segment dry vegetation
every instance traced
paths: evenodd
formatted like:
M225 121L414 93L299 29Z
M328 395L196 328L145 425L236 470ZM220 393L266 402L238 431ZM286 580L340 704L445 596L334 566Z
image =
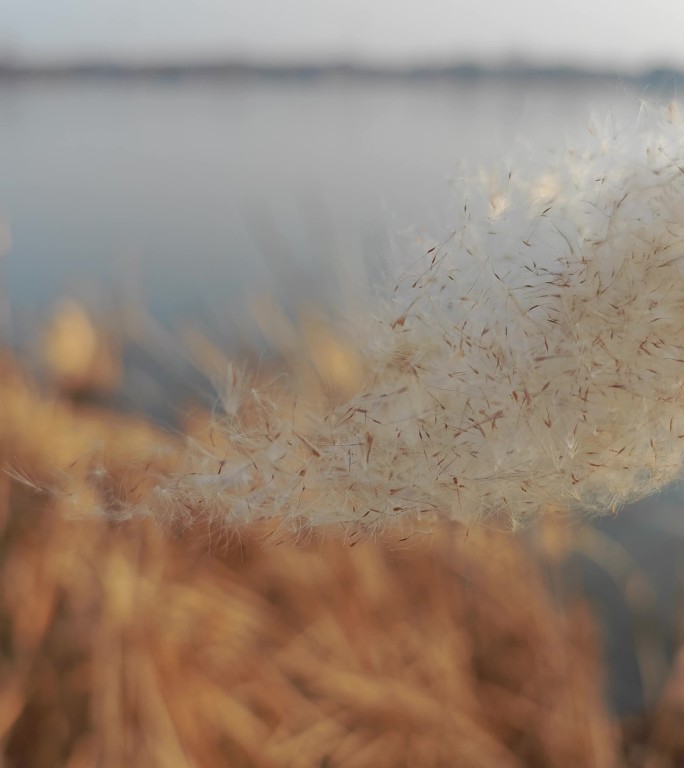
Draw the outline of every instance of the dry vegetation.
M314 408L295 396L284 398L234 370L227 379L216 448L191 455L184 473L165 482L148 507L165 517L205 517L231 528L272 517L296 532L319 526L344 525L359 539L400 522L438 518L464 521L502 519L516 525L553 506L605 513L663 487L681 473L684 444L684 122L673 106L661 114L646 114L636 128L594 127L586 145L557 154L541 168L513 169L497 181L466 187L462 219L447 242L432 249L400 277L387 304L379 303L374 317L362 317L345 338L361 340L357 352L338 346L334 360L357 381L352 395ZM277 320L278 337L291 349L293 333Z
M2 452L0 562L0 731L3 766L34 768L102 766L483 766L678 766L682 717L677 671L657 717L631 729L626 743L603 702L601 665L590 620L580 606L564 607L551 599L532 553L513 536L449 525L422 539L400 543L394 535L353 547L319 537L298 546L273 544L272 530L253 526L232 539L215 539L225 529L202 525L175 537L149 519L112 520L112 515L78 514L74 511L119 509L150 483L150 472L171 470L176 444L150 427L112 415L80 410L65 402L39 395L7 360L3 366ZM165 440L171 450L160 459L159 444ZM100 440L107 450L92 450Z

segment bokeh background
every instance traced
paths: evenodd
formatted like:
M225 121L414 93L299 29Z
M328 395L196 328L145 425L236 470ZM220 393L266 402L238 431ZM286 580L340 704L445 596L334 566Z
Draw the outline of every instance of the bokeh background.
M277 356L254 308L273 300L293 315L304 309L326 312L331 320L371 303L396 270L448 236L469 185L481 169L510 168L580 140L592 115L633 123L643 100L655 104L677 98L684 84L684 6L676 0L554 3L541 0L464 2L429 0L397 4L386 0L199 1L67 0L5 0L0 8L0 326L3 343L30 369L64 389L66 396L101 400L111 407L140 412L160 424L174 427L191 402L208 403L215 394L187 348L196 331L228 354L262 360ZM648 499L612 518L578 524L564 586L590 600L601 628L609 704L619 716L642 713L658 699L679 643L684 504L676 487L657 499Z

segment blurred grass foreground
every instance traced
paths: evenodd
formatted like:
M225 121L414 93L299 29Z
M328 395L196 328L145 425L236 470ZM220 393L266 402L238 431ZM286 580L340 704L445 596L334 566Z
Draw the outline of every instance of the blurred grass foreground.
M117 519L114 511L150 488L156 473L172 471L182 444L139 420L40 393L7 358L2 365L0 512L0 733L4 766L85 766L552 766L677 765L684 759L682 677L676 669L658 710L622 729L604 702L600 654L588 612L579 604L552 597L537 556L517 537L453 523L402 543L392 532L354 547L319 535L294 545L271 527L255 525L227 538L225 529L205 524L174 533L151 518ZM558 560L558 536L547 537L538 555L551 565ZM90 512L104 507L113 513L99 516Z
M596 145L582 153L570 151L541 174L490 180L468 199L461 228L400 278L375 314L340 335L314 315L295 327L272 306L256 307L257 319L284 356L283 369L250 375L225 362L221 407L186 423L183 435L170 435L138 417L90 406L64 394L115 383L120 365L77 305L66 305L46 341L46 356L63 394L38 387L8 354L0 367L0 733L3 765L13 768L67 766L473 766L678 766L684 762L684 666L678 661L657 707L629 723L619 723L604 701L603 660L588 611L547 586L565 556L564 531L553 511L611 511L662 486L681 472L684 416L682 385L683 337L684 147L681 118L670 107L656 132L608 146L595 130ZM482 523L527 521L543 514L548 535L536 547Z
M1 477L1 612L0 733L4 766L261 766L380 765L547 766L610 765L616 750L615 731L603 704L591 630L582 611L560 612L545 591L537 568L513 538L458 528L439 530L429 544L402 550L394 540L351 547L318 539L295 548L266 543L258 530L231 541L211 542L206 529L175 537L150 520L132 519L122 522L64 513L65 499L53 485L56 472L70 466L69 495L80 494L83 506L114 505L148 483L154 462L160 470L160 444L170 440L143 423L106 413L92 413L38 394L7 359L2 366L2 417L0 443L5 470ZM95 449L102 453L82 472L78 464Z

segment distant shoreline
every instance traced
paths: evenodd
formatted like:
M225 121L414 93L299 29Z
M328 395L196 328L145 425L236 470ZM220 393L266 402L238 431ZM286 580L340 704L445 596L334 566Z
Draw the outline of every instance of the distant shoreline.
M298 81L306 80L393 81L431 81L435 80L469 82L494 81L542 81L567 83L580 82L616 82L655 87L659 89L684 86L684 71L666 67L652 67L635 73L615 70L585 68L567 65L535 65L517 62L488 66L467 62L437 65L393 66L350 63L260 63L232 60L214 60L202 62L170 62L140 63L89 60L55 63L30 63L0 62L0 81L83 79L173 80L192 79Z

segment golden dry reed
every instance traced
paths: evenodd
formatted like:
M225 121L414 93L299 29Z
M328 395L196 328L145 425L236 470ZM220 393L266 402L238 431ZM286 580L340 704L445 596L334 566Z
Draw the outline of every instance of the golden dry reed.
M300 547L268 545L258 527L245 532L240 542L209 548L199 525L183 537L172 537L153 521L135 518L112 525L111 512L139 497L152 472L170 471L159 456L160 434L124 415L93 411L38 394L7 359L0 363L0 574L0 765L7 768L248 768L456 766L460 768L574 768L579 765L612 768L620 748L613 719L604 706L594 637L583 610L565 609L548 595L540 570L518 538L453 525L439 528L429 548L410 543L410 552L382 539L353 548L319 540ZM682 732L677 708L670 707L667 734ZM53 490L56 471L69 472L60 490Z
M418 523L438 517L470 521L500 516L515 525L549 507L606 512L662 487L680 474L684 441L684 123L674 105L662 110L644 109L635 127L591 126L584 147L559 151L540 171L531 157L525 168L505 172L499 182L474 184L465 190L462 218L449 240L433 248L398 280L390 298L380 301L375 316L350 319L349 339L363 339L349 365L362 373L356 393L344 401L304 402L231 369L212 445L192 452L185 470L160 484L147 506L154 514L182 525L199 517L234 529L255 520L278 519L290 532L341 523L354 537L372 533L390 523Z

